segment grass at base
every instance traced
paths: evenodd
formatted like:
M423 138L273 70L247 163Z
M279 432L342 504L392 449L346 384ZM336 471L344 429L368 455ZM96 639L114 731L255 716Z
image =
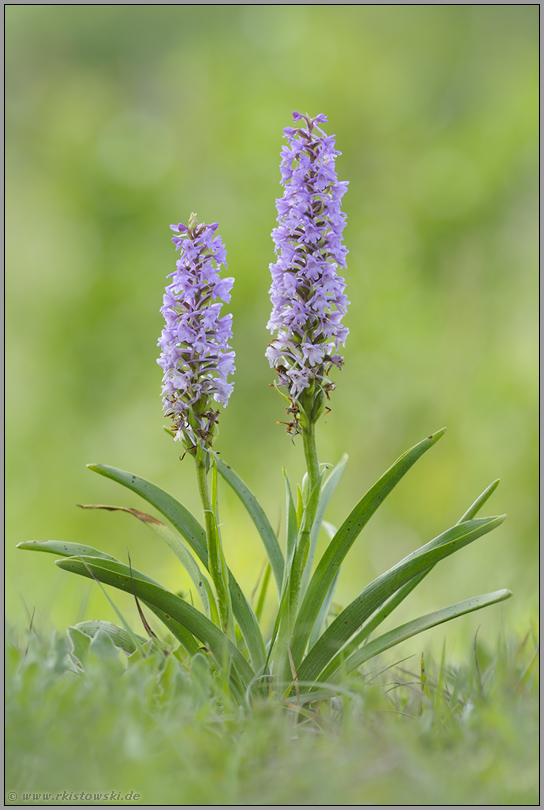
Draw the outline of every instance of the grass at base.
M81 672L65 636L55 633L49 642L38 633L10 632L7 647L7 739L6 804L277 805L538 805L538 731L537 644L532 632L523 640L501 642L491 651L478 642L476 652L462 668L425 659L425 684L417 655L393 667L384 658L365 666L362 676L346 685L351 695L324 702L306 716L270 700L257 702L249 710L234 706L202 656L189 668L175 657L156 654L131 660L108 643L91 644ZM63 794L84 793L84 799L62 798ZM140 797L134 802L123 799L131 791ZM51 800L37 797L48 792Z

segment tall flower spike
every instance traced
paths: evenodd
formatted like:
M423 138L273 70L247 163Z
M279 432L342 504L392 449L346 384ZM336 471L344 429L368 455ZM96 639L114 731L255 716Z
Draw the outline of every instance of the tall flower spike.
M198 443L205 449L210 449L219 414L212 404L212 399L226 406L234 386L226 380L234 370L234 352L229 345L232 334L232 315L220 316L222 301L228 303L234 278L220 278L219 272L223 264L226 268L226 251L221 237L215 234L218 224L199 224L193 213L187 226L181 223L169 226L177 234L172 239L180 253L176 271L167 276L173 280L166 287L162 312L166 323L158 343L162 351L158 363L164 370L162 393L164 414L173 420L176 440L183 440L188 449L195 449Z
M341 153L335 149L335 137L326 135L318 125L328 120L322 113L314 118L294 112L293 121L302 121L303 127L288 127L283 130L288 144L282 148L280 165L284 195L276 201L279 225L272 232L277 260L270 265L272 280L270 291L273 307L268 327L272 333L278 332L265 352L270 364L277 372L279 385L287 387L292 406L288 410L296 416L288 429L298 429L298 415L302 406L302 417L315 422L324 409L325 398L334 387L327 377L333 365L341 368L344 359L338 354L340 344L344 344L349 330L340 322L349 302L344 292L345 280L337 274L338 266L345 267L347 250L341 243L347 215L341 212L340 201L347 188L347 182L338 181L335 169L335 158Z

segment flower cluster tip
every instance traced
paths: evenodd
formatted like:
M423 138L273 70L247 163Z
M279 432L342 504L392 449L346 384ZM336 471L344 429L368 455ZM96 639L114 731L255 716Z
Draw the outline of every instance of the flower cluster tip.
M234 372L234 352L229 344L232 337L232 315L221 315L222 302L228 303L234 279L220 277L220 269L226 266L226 252L221 236L216 233L219 224L199 224L193 213L187 224L170 225L175 234L171 240L180 252L175 271L168 276L172 280L166 287L161 311L166 321L158 344L162 350L158 363L164 370L162 392L164 413L173 420L174 440L183 440L188 449L194 449L198 443L209 450L215 433L219 412L213 406L213 400L226 406L234 385L228 381L228 376Z
M266 356L278 375L278 385L287 387L291 405L290 411L296 413L302 402L311 412L310 417L314 422L324 410L324 399L334 387L328 376L332 366L342 367L343 359L338 352L350 331L341 323L349 302L344 292L346 280L338 274L338 267L345 267L347 250L341 242L347 216L341 211L340 202L348 184L338 180L334 162L340 153L335 147L335 137L327 135L319 125L328 121L323 113L313 118L294 111L292 120L303 122L301 127L286 127L283 134L287 141L281 152L281 183L284 187L283 197L277 200L278 225L272 232L277 260L270 265L272 280L270 291L273 308L267 327L276 335L266 350Z

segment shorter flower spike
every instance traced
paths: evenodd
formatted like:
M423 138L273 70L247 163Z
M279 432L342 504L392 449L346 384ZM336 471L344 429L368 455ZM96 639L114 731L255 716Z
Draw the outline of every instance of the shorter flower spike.
M173 420L176 440L183 440L190 451L199 444L205 449L210 449L219 414L212 404L212 399L226 406L234 385L226 380L234 371L234 352L229 345L232 334L232 314L220 316L222 301L228 303L234 278L220 278L219 272L223 264L226 268L226 252L221 236L215 234L217 223L207 225L198 223L193 213L187 227L182 223L170 226L176 235L172 239L180 253L176 271L170 274L171 283L166 286L162 311L166 323L158 343L161 353L158 363L164 370L162 393L164 414Z
M347 188L347 182L338 181L335 169L336 150L334 136L327 136L319 125L327 120L323 113L313 118L294 111L293 120L302 122L303 127L288 127L283 130L288 143L281 151L281 183L285 189L283 197L276 201L279 225L272 232L277 260L270 265L272 280L270 291L273 307L268 327L275 336L265 354L278 375L278 385L287 387L291 405L291 412L297 413L296 402L302 409L301 417L315 422L324 409L324 399L334 387L327 377L333 365L341 368L344 359L338 354L340 344L344 344L349 330L343 326L341 320L349 303L344 293L345 281L337 272L339 266L345 267L347 250L341 242L347 216L341 212L340 201Z

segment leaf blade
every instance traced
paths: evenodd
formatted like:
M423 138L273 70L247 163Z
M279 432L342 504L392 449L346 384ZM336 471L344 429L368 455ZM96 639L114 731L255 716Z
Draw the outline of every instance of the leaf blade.
M199 611L180 598L144 577L140 573L130 569L121 563L89 557L85 558L73 557L56 561L57 566L65 570L91 578L93 574L102 582L129 593L135 593L138 597L161 610L174 619L212 651L219 667L223 669L225 655L233 661L237 673L246 688L254 677L253 671L243 656L220 629Z
M218 471L227 482L234 490L246 508L260 536L270 561L279 594L281 594L284 566L284 558L276 536L264 511L254 495L237 473L219 457L216 461Z
M193 549L204 564L207 565L206 535L203 528L193 515L179 501L156 485L134 474L104 464L87 464L88 468L134 491L156 508L172 523Z
M341 648L361 626L390 596L416 575L459 550L495 528L504 521L505 515L492 518L477 519L454 526L421 548L420 553L416 552L371 582L325 631L303 661L299 671L300 680L315 680L324 668L328 675L340 665L342 656Z
M446 430L443 428L413 447L401 456L382 476L358 503L339 529L323 555L310 581L298 614L290 646L296 667L300 665L311 630L334 577L349 550L363 528L382 502L418 459L439 440Z
M208 570L208 557L205 531L193 515L171 495L145 479L122 470L102 464L88 464L88 468L132 490L157 509L164 517L168 519L185 539ZM229 569L229 584L234 614L247 645L253 664L257 670L264 668L265 658L265 647L259 625L246 597Z
M363 626L355 638L350 641L349 647L355 649L388 617L421 582L433 569L434 565L427 569L416 576L402 587L394 594L390 597L376 615L371 618L369 622ZM490 484L464 514L457 523L456 526L475 517L478 512L487 501L500 482L500 478Z
M471 598L438 610L406 623L386 633L370 642L361 649L355 652L344 661L343 670L349 673L376 655L391 648L413 636L433 627L458 617L508 599L512 596L512 592L506 589L501 590Z
M191 553L178 535L173 532L170 528L153 516L135 509L127 507L96 504L87 505L77 504L83 509L102 509L110 511L121 511L132 515L142 522L162 539L174 553L185 569L194 585L201 600L206 616L212 620L212 612L209 595L211 588L205 577Z
M326 510L346 467L348 459L348 455L344 453L340 460L330 472L323 486L319 500L310 535L310 545L303 578L302 581L302 592L305 592L310 579L312 567L320 531Z

